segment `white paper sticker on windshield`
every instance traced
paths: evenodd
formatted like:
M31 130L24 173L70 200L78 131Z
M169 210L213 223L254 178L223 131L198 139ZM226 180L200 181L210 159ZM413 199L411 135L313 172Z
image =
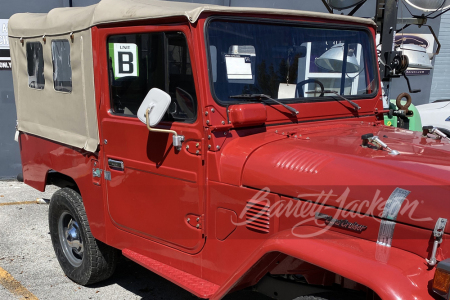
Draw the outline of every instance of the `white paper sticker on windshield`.
M138 62L137 49L137 45L132 43L114 43L114 72L115 78L128 77L126 76L138 77Z
M232 56L227 55L225 57L227 72L228 79L232 79L251 80L253 79L251 59L250 57Z

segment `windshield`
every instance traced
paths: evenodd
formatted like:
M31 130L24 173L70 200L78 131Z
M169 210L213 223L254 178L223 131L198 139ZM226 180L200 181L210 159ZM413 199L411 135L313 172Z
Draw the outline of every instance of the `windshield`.
M213 89L213 93L220 102L236 102L237 100L229 96L244 94L265 94L275 99L289 99L296 102L330 100L336 98L336 93L347 97L360 98L376 92L377 85L372 36L367 30L356 30L345 27L324 28L273 23L254 23L217 19L213 19L206 30L209 46L210 73Z

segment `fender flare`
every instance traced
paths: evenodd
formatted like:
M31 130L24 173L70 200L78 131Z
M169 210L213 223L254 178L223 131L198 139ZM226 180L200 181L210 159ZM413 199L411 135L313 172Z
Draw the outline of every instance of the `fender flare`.
M310 238L300 238L293 235L290 230L279 233L264 242L258 251L221 287L212 299L219 299L232 289L243 275L266 254L273 252L279 252L305 261L359 283L371 289L383 299L434 299L429 290L429 282L433 280L434 270L429 270L424 259L412 253L400 249L378 245L374 242L330 231L325 232L319 236ZM308 234L317 230L317 228L305 226L300 229L296 227L295 234L301 233Z

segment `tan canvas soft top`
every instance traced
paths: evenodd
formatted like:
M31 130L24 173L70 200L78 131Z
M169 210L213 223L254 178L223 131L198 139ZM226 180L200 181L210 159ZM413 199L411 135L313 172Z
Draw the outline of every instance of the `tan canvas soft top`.
M98 4L86 7L74 8L57 8L52 10L47 14L38 14L22 13L13 15L10 19L9 24L9 35L13 37L30 37L46 35L56 35L85 30L95 25L130 21L168 17L185 16L190 22L195 23L202 12L233 13L257 13L275 15L283 15L329 19L333 21L344 21L369 25L376 25L371 19L352 17L335 14L282 9L262 8L229 7L225 6L211 5L181 2L146 0L102 0Z

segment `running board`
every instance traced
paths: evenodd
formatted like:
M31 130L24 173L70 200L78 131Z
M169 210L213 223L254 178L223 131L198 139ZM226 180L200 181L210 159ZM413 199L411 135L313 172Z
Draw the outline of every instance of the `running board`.
M207 299L213 296L218 290L219 286L215 284L180 270L132 251L128 249L124 249L122 252L124 256L130 259L155 273L176 284L200 298Z

